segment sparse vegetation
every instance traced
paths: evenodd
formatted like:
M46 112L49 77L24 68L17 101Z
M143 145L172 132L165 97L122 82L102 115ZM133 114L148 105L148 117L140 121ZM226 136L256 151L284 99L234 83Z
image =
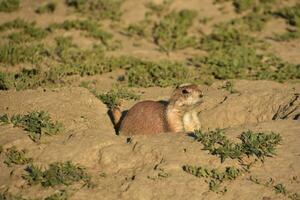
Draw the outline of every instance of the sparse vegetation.
M68 195L66 191L64 190L61 191L56 193L45 198L44 200L66 200L68 199Z
M12 194L6 190L5 191L1 191L0 194L0 200L30 200L23 197L20 195L16 195Z
M122 87L118 87L116 88L111 90L105 93L98 94L95 92L94 92L97 98L98 98L105 104L106 104L109 109L111 109L116 106L120 106L121 102L123 99L128 100L137 100L141 97L132 91L127 89L127 88Z
M41 6L36 9L36 13L41 14L48 13L52 13L56 10L56 6L57 6L55 2L49 2Z
M18 10L20 6L20 0L0 0L0 12L12 12Z
M128 70L126 74L128 78L128 82L129 86L133 86L146 87L156 86L165 87L173 85L178 85L185 82L197 82L197 76L192 69L182 64L165 61L161 61L156 63L152 62L143 62L132 67Z
M75 20L69 21L71 20L67 20L60 24L54 24L50 25L48 29L52 30L55 29L62 29L69 30L73 29L78 30L85 31L87 32L87 36L90 37L98 39L105 45L108 45L108 41L112 38L112 34L109 33L101 29L99 25L94 21L88 20Z
M6 159L5 157L4 163L9 167L12 167L14 165L24 165L29 163L32 162L32 158L27 158L27 156L25 154L28 152L25 149L19 150L15 147L17 146L13 146L10 148L6 149L5 154Z
M195 17L197 16L196 12L189 10L183 10L179 12L173 12L164 17L158 24L154 27L153 36L155 42L162 50L167 52L180 49L184 49L184 48L196 46L196 38L194 37L188 36L188 30L191 26Z
M47 112L43 111L36 111L23 115L15 115L11 118L11 122L15 125L14 126L23 128L28 134L31 139L35 142L39 142L44 135L53 135L57 134L61 132L63 128L62 124L58 122L53 122L51 118Z
M201 167L187 165L183 166L183 170L188 173L200 178L204 178L208 180L209 184L209 188L211 191L225 193L227 190L226 186L222 189L220 189L221 184L226 181L234 180L235 179L243 173L243 171L237 168L233 167L228 167L223 171L221 171L217 169L209 169L205 167Z
M251 176L250 175L249 180L259 185L265 186L265 187L273 190L276 194L280 194L292 200L298 200L300 196L300 194L290 191L287 190L285 185L281 183L275 183L274 179L270 178L268 180L264 180L259 178L255 176Z
M280 143L282 139L280 135L272 132L268 134L262 132L254 133L249 130L242 133L239 138L241 141L241 143L236 144L232 142L227 138L222 130L218 129L215 131L211 131L207 133L203 133L201 130L195 131L195 139L203 144L204 150L208 150L212 155L216 155L220 157L221 161L224 162L228 158L234 159L239 158L245 155L250 156L255 156L263 161L265 157L275 155L276 146Z
M91 179L89 175L85 172L85 169L68 161L69 162L64 162L58 163L60 162L50 164L48 169L47 169L43 171L38 167L34 165L29 165L26 169L27 174L23 175L23 178L27 181L29 185L35 185L40 184L44 187L52 187L60 185L64 185L68 186L73 184L77 182L80 182L88 186L91 184Z
M119 20L122 14L120 10L120 8L123 2L123 0L95 0L97 1L91 0L86 0L88 1L80 0L66 0L66 4L71 7L75 8L75 10L85 15L96 18L100 19L104 19Z
M4 125L9 124L9 119L7 114L2 114L4 115L0 115L0 125Z

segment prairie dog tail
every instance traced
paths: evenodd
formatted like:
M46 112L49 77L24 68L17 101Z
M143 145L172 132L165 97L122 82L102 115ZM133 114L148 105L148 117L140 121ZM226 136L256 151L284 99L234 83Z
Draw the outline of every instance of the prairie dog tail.
M111 110L111 114L113 125L116 127L120 121L121 117L122 117L122 113L119 107L113 107Z

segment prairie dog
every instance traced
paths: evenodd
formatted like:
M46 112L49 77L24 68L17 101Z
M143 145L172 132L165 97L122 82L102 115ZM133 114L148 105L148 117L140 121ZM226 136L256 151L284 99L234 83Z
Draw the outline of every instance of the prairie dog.
M128 111L122 119L122 113L118 107L113 108L111 112L112 114L112 120L115 126L118 133L122 135L148 135L166 132L175 132L194 131L194 129L200 128L197 115L197 112L193 111L193 108L201 103L203 95L202 92L197 85L193 84L186 84L178 86L173 92L168 102L152 101L143 101L136 104L131 108Z

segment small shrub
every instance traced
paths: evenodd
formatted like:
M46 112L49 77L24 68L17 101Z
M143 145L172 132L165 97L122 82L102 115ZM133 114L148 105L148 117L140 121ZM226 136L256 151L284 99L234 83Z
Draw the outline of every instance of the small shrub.
M14 115L11 119L11 121L14 125L15 126L23 128L24 130L28 132L29 137L35 142L39 142L43 136L44 135L53 135L57 134L62 131L63 127L61 123L52 121L51 118L47 112L43 111L35 111L24 115Z
M55 2L50 2L46 4L41 6L40 7L36 9L36 13L41 14L48 13L52 13L56 10L56 6L57 6Z
M196 41L195 37L191 37L187 36L187 32L188 30L191 26L195 17L196 17L196 12L189 10L183 10L179 12L173 12L166 16L154 27L153 36L155 43L164 51L168 52L173 50L182 49L189 47L192 47L196 45Z
M22 165L27 164L31 162L32 162L32 158L28 158L25 156L26 152L26 150L17 150L16 146L13 146L13 147L6 149L5 155L6 157L4 161L5 164L9 167L11 167L13 164L18 165Z
M217 129L216 131L211 131L207 133L203 133L199 130L195 132L195 139L200 142L204 145L204 150L208 150L212 155L216 155L220 157L222 162L224 162L226 158L236 159L237 158L241 158L245 155L250 156L255 156L263 161L266 156L271 156L275 154L275 148L282 140L280 135L272 132L268 134L263 132L255 133L249 130L241 134L239 138L242 142L240 144L236 144L227 139L227 138L221 130Z
M20 6L20 0L0 0L0 12L12 12L18 10Z
M26 169L27 174L22 177L31 185L41 184L44 187L53 187L59 185L64 185L68 186L81 181L86 185L90 185L90 177L85 171L85 169L79 166L75 165L68 161L66 162L61 162L53 163L49 165L49 168L44 171L42 171L39 167L32 165L28 166Z
M280 135L272 132L273 133L268 134L261 132L257 133L253 133L253 132L249 130L247 131L242 133L240 137L239 138L242 142L241 148L242 148L243 153L249 156L254 155L258 158L262 158L262 159L267 156L270 156L275 155L275 147L280 143L282 139Z

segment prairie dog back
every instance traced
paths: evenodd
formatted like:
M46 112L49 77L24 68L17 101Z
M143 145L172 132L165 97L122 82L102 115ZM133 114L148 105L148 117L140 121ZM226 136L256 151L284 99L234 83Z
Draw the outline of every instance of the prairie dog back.
M166 105L160 102L154 101L143 101L136 104L128 111L119 128L119 133L127 135L147 135L155 133L166 132L168 131L167 123L165 114L166 110Z
M157 101L143 101L136 104L131 108L128 111L124 117L120 119L121 112L119 108L113 109L113 121L118 130L119 133L123 135L148 135L166 132L180 132L185 131L186 127L194 127L197 122L193 119L195 118L187 117L192 108L202 102L202 92L197 85L191 84L186 84L177 87L172 93L170 100L166 103L161 102Z

